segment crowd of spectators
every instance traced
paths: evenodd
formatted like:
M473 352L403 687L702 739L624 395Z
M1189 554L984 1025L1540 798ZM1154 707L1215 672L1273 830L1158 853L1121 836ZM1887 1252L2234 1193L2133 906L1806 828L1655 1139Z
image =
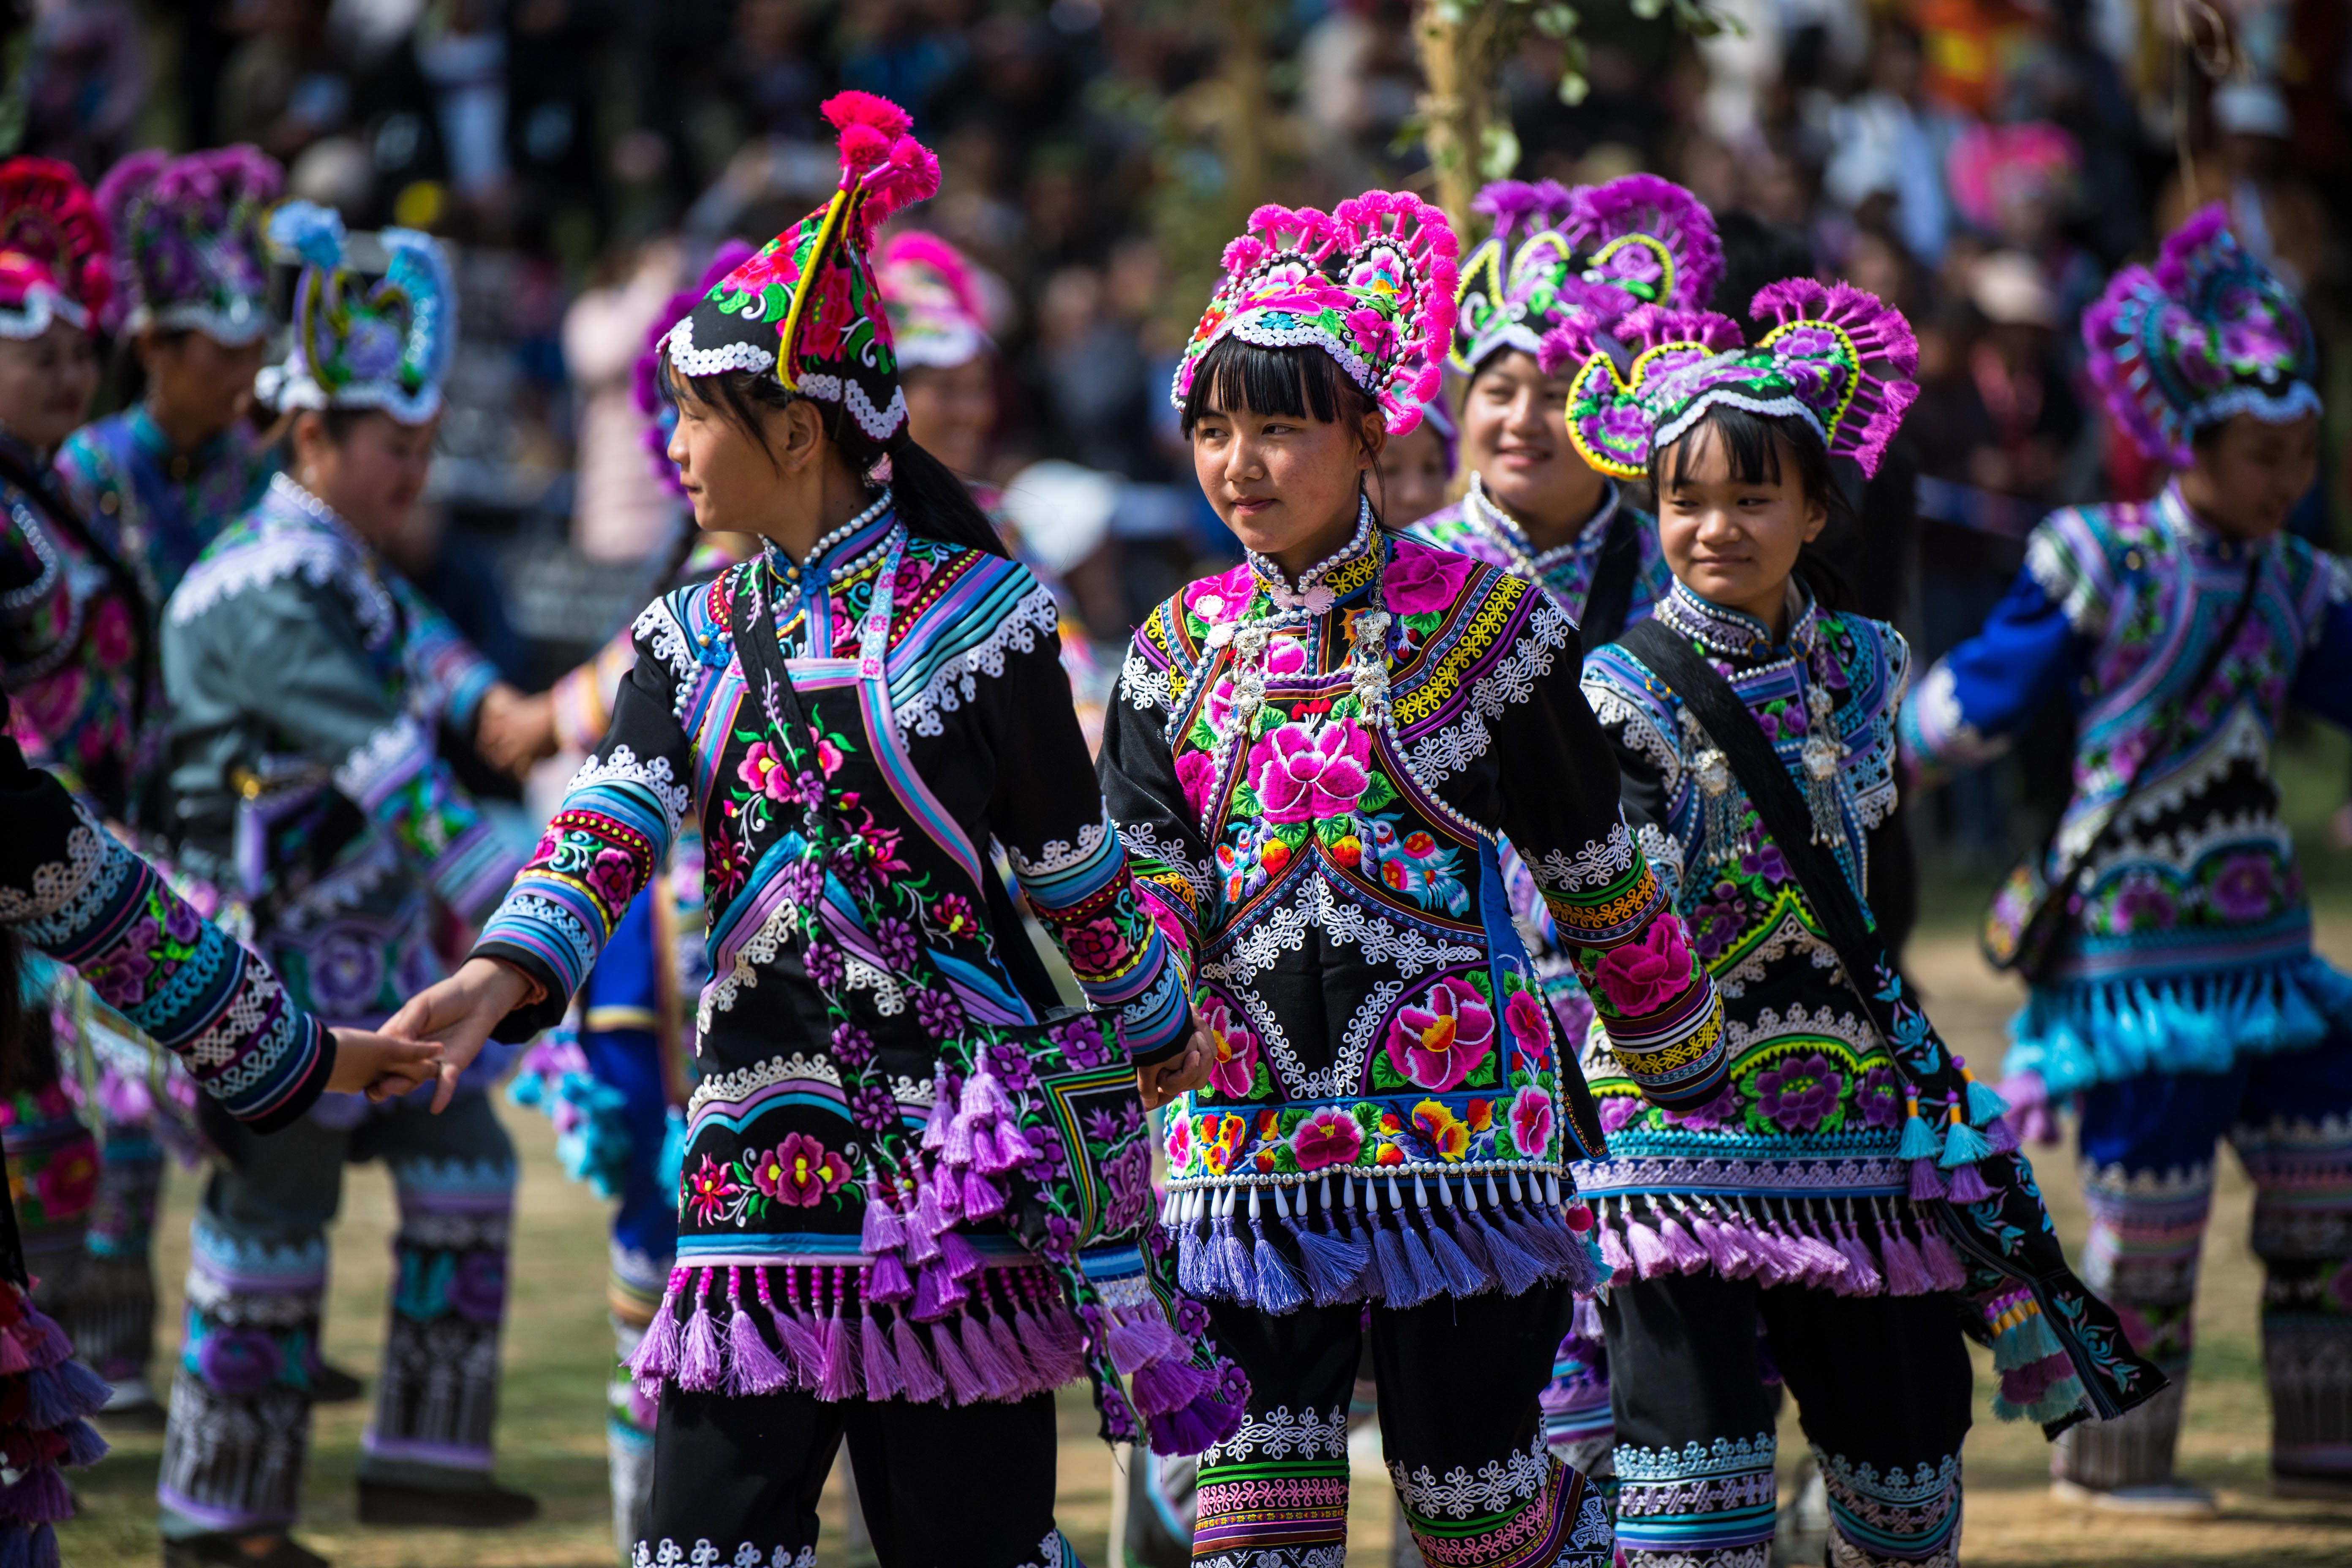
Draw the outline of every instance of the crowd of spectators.
M980 264L1000 351L991 479L1052 458L1110 479L1054 493L1091 497L1110 568L1087 575L1089 619L1109 639L1219 539L1191 483L1164 391L1222 240L1255 200L1327 202L1375 183L1427 186L1411 4L1388 0L34 0L18 97L21 149L69 158L92 176L133 146L252 141L289 163L292 191L341 206L355 226L394 222L444 233L460 247L468 341L437 481L456 523L418 545L419 570L478 584L468 548L551 561L549 529L569 529L564 562L611 563L613 605L675 521L608 436L626 424L625 367L657 305L729 234L760 241L819 200L833 178L814 107L845 85L904 102L945 170L940 197L918 213ZM2017 564L2022 531L2050 506L2154 487L2089 396L2074 327L2105 276L2202 202L2225 201L2250 247L2301 288L2329 348L2347 320L2344 240L2352 214L2352 9L2329 0L1712 0L1738 26L1699 42L1617 0L1580 5L1583 93L1561 92L1561 46L1534 28L1496 79L1519 149L1518 175L1585 182L1650 168L1690 185L1750 252L1846 278L1899 302L1919 331L1923 398L1906 432L1921 516L1903 617L1927 658L1973 626ZM2295 526L2323 538L2347 489L2343 355L2335 355L2331 463ZM1990 787L1947 803L1945 827L1964 839L2001 810ZM567 577L550 616L604 603ZM533 637L551 631L512 592L506 606Z

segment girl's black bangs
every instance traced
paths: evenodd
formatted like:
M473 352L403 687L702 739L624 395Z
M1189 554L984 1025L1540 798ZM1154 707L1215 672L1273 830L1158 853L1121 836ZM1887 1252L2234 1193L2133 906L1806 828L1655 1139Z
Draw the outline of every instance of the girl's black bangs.
M1782 477L1781 458L1784 445L1793 457L1802 450L1801 443L1812 436L1810 428L1792 417L1764 416L1733 405L1718 403L1711 405L1669 447L1653 456L1653 484L1663 479L1669 487L1685 483L1691 454L1698 447L1702 431L1722 447L1732 482L1746 484L1779 484ZM1671 468L1663 473L1658 470L1671 453ZM1801 426L1801 431L1785 428L1790 423Z
M1333 422L1349 406L1354 388L1334 359L1321 348L1309 345L1266 347L1229 336L1213 345L1197 369L1182 409L1182 429L1188 438L1198 419L1213 412L1234 412L1244 408L1257 414Z

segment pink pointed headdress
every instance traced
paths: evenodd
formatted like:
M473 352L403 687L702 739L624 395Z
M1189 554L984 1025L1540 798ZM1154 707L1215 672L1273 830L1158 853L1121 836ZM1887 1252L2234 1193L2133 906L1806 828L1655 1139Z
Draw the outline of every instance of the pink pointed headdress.
M937 193L938 159L908 133L912 121L899 106L872 94L850 89L825 100L820 110L835 130L842 177L833 197L714 285L664 339L669 361L682 375L705 377L736 368L772 374L786 389L845 406L874 456L906 426L906 407L890 333L870 258L877 226L892 214Z
M1411 194L1373 191L1338 204L1331 213L1267 205L1253 213L1247 233L1230 243L1223 256L1225 274L1192 336L1174 376L1171 402L1181 409L1206 353L1228 336L1264 347L1319 346L1380 405L1390 434L1402 435L1420 424L1425 401L1437 394L1455 317L1455 238L1442 211Z
M2089 368L2115 420L2149 458L2181 468L2193 461L2192 440L2197 431L2242 412L2273 423L2285 423L2319 410L2316 345L2311 326L2291 289L2241 246L2229 229L2226 210L2218 204L2202 208L2164 241L2154 269L2130 265L2118 271L2082 320Z
M968 261L955 247L934 234L908 230L893 236L878 257L877 278L901 367L949 368L968 363L992 346L980 298Z
M1851 457L1872 475L1916 395L1916 343L1903 315L1862 289L1801 278L1768 285L1754 297L1750 317L1769 326L1751 347L1736 323L1716 312L1638 307L1614 324L1612 336L1633 355L1623 371L1608 348L1570 326L1548 335L1541 358L1549 374L1575 367L1566 419L1571 442L1592 468L1622 479L1644 477L1652 453L1679 439L1712 405L1727 405L1764 416L1799 417L1818 434L1831 455Z

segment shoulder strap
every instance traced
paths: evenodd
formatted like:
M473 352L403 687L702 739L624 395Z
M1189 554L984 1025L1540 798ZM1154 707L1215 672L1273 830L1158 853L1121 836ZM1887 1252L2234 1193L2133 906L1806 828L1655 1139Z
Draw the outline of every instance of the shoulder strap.
M2091 835L2063 868L2047 877L2053 900L2064 902L2137 795L2147 770L2159 759L2168 754L2179 740L2195 700L2218 671L2250 615L2266 551L2252 551L2239 597L2221 635L2205 651L2196 673L2181 691L2180 697L2154 742L2141 755L2124 788L2107 804Z
M1757 812L1763 827L1788 863L1850 979L1862 990L1886 958L1868 912L1832 853L1815 840L1811 810L1760 727L1726 679L1685 638L1654 618L1626 629L1618 640L1667 682L1725 757L1733 775Z
M1588 593L1580 629L1586 648L1619 640L1626 621L1640 565L1640 518L1622 498L1612 519Z

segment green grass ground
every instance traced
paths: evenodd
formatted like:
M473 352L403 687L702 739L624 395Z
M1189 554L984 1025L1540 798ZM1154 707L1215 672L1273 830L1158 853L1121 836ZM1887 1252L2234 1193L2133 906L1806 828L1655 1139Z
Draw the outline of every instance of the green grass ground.
M532 1114L507 1114L524 1157L500 1431L500 1479L541 1495L547 1510L534 1525L506 1532L397 1531L361 1528L353 1519L352 1476L367 1409L363 1403L320 1411L302 1535L348 1568L598 1568L610 1563L600 1391L610 1342L602 1303L604 1207L556 1170L547 1123ZM2071 1512L2047 1500L2047 1449L2037 1430L1994 1423L1987 1411L1990 1378L1980 1378L1979 1422L1968 1448L1965 1562L1984 1566L2132 1563L2139 1568L2199 1568L2210 1564L2342 1565L2352 1562L2352 1506L2273 1500L2265 1479L2268 1426L2255 1325L2260 1272L2246 1246L2250 1191L2233 1164L2225 1163L2199 1299L2199 1343L2181 1468L2221 1492L2224 1518L2207 1525L2126 1526ZM394 1205L381 1169L354 1171L340 1225L326 1334L329 1353L347 1367L371 1373L381 1328ZM76 1568L108 1568L157 1561L152 1503L160 1437L122 1435L112 1457L76 1478L84 1512L62 1532L65 1561ZM1978 1061L1994 1059L2013 994L1985 970L1964 938L1937 936L1915 947L1914 963L1931 1010L1956 1047ZM1077 1391L1064 1392L1061 1521L1087 1562L1104 1563L1111 1461L1092 1437L1092 1413ZM174 1173L160 1232L160 1273L167 1299L166 1356L176 1341L177 1299L195 1177ZM1359 1474L1350 1564L1385 1563L1391 1507L1376 1468ZM2062 1234L2079 1242L2084 1225L2068 1154L2052 1150L2040 1162ZM2322 944L2339 963L2352 961L2352 919L2326 923ZM827 1495L825 1563L843 1566L838 1487ZM1791 1415L1783 1456L1801 1449Z

